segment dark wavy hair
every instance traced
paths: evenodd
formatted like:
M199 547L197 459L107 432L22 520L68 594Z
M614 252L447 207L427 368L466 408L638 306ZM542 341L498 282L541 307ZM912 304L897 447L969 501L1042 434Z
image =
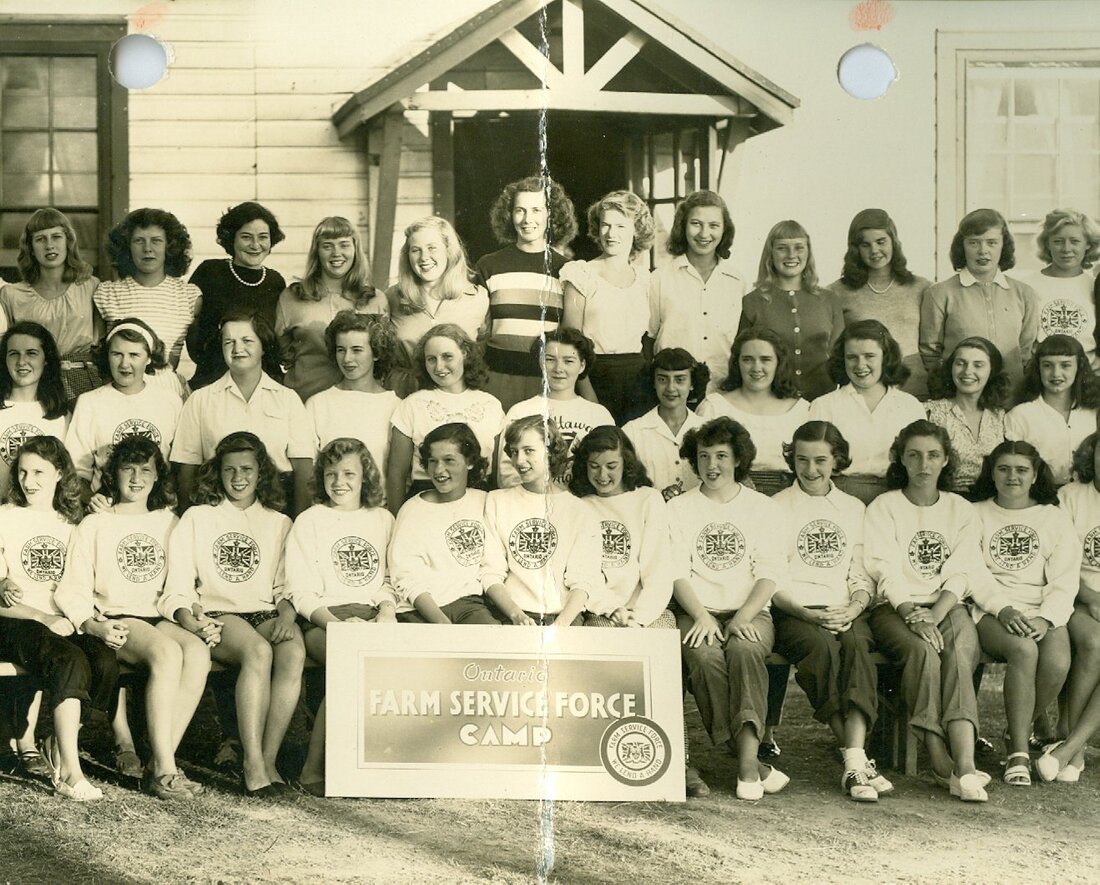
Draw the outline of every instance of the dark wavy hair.
M742 482L748 475L756 455L756 448L748 431L741 424L726 416L722 416L708 421L700 427L688 431L679 450L680 457L688 460L694 472L699 475L697 457L699 448L727 444L731 447L736 463L735 480Z
M1037 344L1033 355L1026 365L1023 378L1019 388L1019 402L1028 402L1037 399L1043 392L1040 367L1041 360L1045 357L1061 356L1075 358L1076 373L1071 392L1072 408L1096 408L1100 403L1100 390L1082 345L1075 337L1059 334L1049 336Z
M336 356L337 336L351 332L363 332L367 334L374 362L372 373L375 379L380 381L386 378L394 364L398 342L392 321L384 314L361 314L349 309L339 311L325 330L326 349L330 359L339 368Z
M158 478L147 500L147 506L150 511L175 508L177 501L170 469L164 458L158 445L148 438L136 435L131 435L123 439L113 447L110 457L101 474L101 492L116 502L121 498L117 479L118 471L125 466L141 465L153 460Z
M580 440L572 454L573 465L568 489L579 498L598 494L588 478L587 464L590 459L601 452L619 451L622 459L622 484L625 491L632 491L640 487L652 487L652 483L630 440L620 428L612 425L603 425L594 428Z
M13 461L12 478L8 493L8 501L20 507L27 507L29 503L18 479L18 461L25 454L33 454L47 461L60 472L52 503L53 509L68 522L75 525L82 520L84 513L81 497L81 482L69 454L62 441L56 437L48 435L36 435L24 440Z
M689 194L676 208L667 243L667 249L670 254L678 256L686 254L688 250L686 227L688 217L692 210L702 207L712 207L720 209L722 214L723 232L716 249L716 254L723 259L729 259L735 235L735 228L726 203L715 191L702 189Z
M280 361L278 340L269 322L261 312L244 309L235 309L226 313L221 319L218 326L219 338L218 346L221 350L221 333L227 324L233 322L243 322L251 325L262 348L261 369L280 384L284 376ZM225 360L227 367L230 360Z
M862 260L859 249L862 235L865 230L884 230L890 238L892 247L892 256L890 267L892 278L903 285L913 282L914 275L907 267L907 260L904 255L895 223L885 210L874 208L868 208L857 213L850 223L847 239L847 249L844 256L842 273L840 279L843 285L853 291L861 288L867 283L869 272Z
M998 348L988 339L978 336L973 336L960 340L940 366L940 392L944 398L953 398L958 392L953 377L952 367L959 351L964 348L971 348L981 350L988 356L990 365L990 376L978 400L979 409L1002 408L1007 400L1011 383L1008 375L1004 368L1004 360Z
M955 456L949 435L946 429L925 419L920 419L909 424L901 430L891 445L889 454L890 462L886 475L887 484L889 489L903 489L908 485L909 479L907 471L902 462L902 458L906 446L910 440L919 437L933 437L939 442L945 455L945 465L937 481L937 489L948 490L953 486L955 469Z
M984 458L979 476L971 488L971 499L976 502L995 498L997 493L993 475L998 459L1006 455L1020 455L1028 458L1035 473L1035 479L1029 491L1030 496L1039 504L1048 505L1059 505L1057 486L1050 468L1033 445L1023 440L1005 440L999 444Z
M42 407L44 419L52 420L60 417L68 412L68 403L61 377L61 357L55 341L50 332L40 324L32 321L20 321L8 327L0 339L0 408L7 408L15 384L7 367L7 352L12 336L21 335L35 338L40 342L44 356L44 368L36 390L36 398Z
M489 372L480 348L476 344L461 327L452 323L444 323L432 327L421 337L416 346L414 354L414 361L421 389L435 389L435 383L427 371L425 359L426 344L432 337L443 337L452 340L461 350L464 360L464 368L463 379L468 389L478 390L483 388L489 377Z
M511 458L511 452L518 444L521 437L525 432L533 430L540 434L547 447L547 458L550 477L558 477L564 474L570 462L569 448L554 421L541 414L535 414L518 419L508 426L504 433L505 451Z
M743 329L732 342L728 364L728 375L718 388L724 391L734 391L743 386L744 381L739 364L741 352L747 342L759 340L770 344L776 354L776 365L774 377L770 388L773 395L780 399L798 398L801 394L795 382L790 360L788 348L780 336L770 328L759 326Z
M652 246L654 238L655 224L647 204L631 191L617 190L607 194L589 206L587 212L588 237L599 247L603 212L610 210L619 212L632 221L633 237L629 255L632 259Z
M1100 433L1094 431L1082 441L1073 452L1072 460L1073 472L1079 481L1085 483L1094 483L1096 478L1095 463L1095 452L1097 444L1100 439Z
M704 362L698 361L684 348L672 347L662 349L654 355L646 374L655 387L655 376L657 371L673 372L690 371L691 377L691 387L688 400L700 400L705 396L711 373L708 365Z
M593 342L579 330L571 327L561 326L534 339L528 351L539 360L543 357L546 345L553 343L558 343L574 347L585 366L578 376L578 380L585 378L594 364L596 356Z
M33 252L33 234L55 227L62 227L66 238L66 260L61 279L66 282L82 282L91 276L92 268L90 264L82 259L78 246L75 229L66 215L52 206L34 211L26 223L20 235L16 264L22 280L30 284L36 283L42 273Z
M341 436L332 440L321 450L315 462L311 485L313 503L333 506L324 489L324 474L326 469L336 464L345 456L353 455L358 457L362 470L362 481L360 493L360 508L373 508L381 506L384 497L381 474L372 456L366 446L361 440Z
M192 244L187 228L171 213L157 208L141 208L128 213L109 233L107 239L107 251L110 262L122 279L135 276L136 270L131 251L131 240L135 231L140 228L160 227L165 232L166 244L164 270L168 276L181 277L188 271L192 256Z
M255 434L247 431L236 431L224 437L218 444L212 457L203 462L198 471L193 503L216 506L228 498L221 479L222 463L227 455L249 451L254 455L258 466L257 498L263 507L280 512L285 508L286 500L280 474L270 457L264 444Z
M268 225L270 236L270 244L272 248L285 239L285 234L280 227L274 214L260 203L250 201L246 201L227 209L220 218L216 227L216 241L232 257L234 253L234 239L240 228L253 220L262 220Z
M992 228L1000 228L1003 242L998 266L1003 272L1015 266L1015 241L1003 216L994 209L979 209L971 212L963 217L950 245L949 256L953 268L957 271L966 267L964 242L967 237L979 235Z
M801 442L824 442L829 445L834 459L834 475L841 473L849 467L851 463L849 443L838 428L829 421L813 420L803 424L795 430L790 443L783 443L782 448L784 459L791 471L795 472L796 443Z
M450 442L456 446L469 465L469 472L467 478L467 486L477 485L489 472L489 461L481 454L481 445L472 429L465 422L450 422L434 428L425 436L418 449L418 453L421 466L427 471L432 444Z
M903 364L900 346L883 323L873 318L854 322L846 327L832 347L828 363L829 375L840 387L851 383L847 373L845 357L845 346L849 341L868 340L879 345L883 355L881 382L886 388L903 385L910 375L910 370Z
M513 216L516 193L523 192L545 194L548 209L547 228L547 243L560 251L575 238L578 228L574 205L561 185L550 177L542 176L531 176L508 184L494 203L490 212L490 224L497 239L501 244L515 243L517 239Z
M151 375L168 364L165 355L165 346L151 326L141 319L134 317L128 317L113 323L102 340L92 347L92 354L102 378L112 379L109 360L110 340L116 335L126 342L142 344L150 357L144 374ZM139 326L149 333L153 341L153 346L151 350L148 342L139 332L126 328L115 331L122 324Z

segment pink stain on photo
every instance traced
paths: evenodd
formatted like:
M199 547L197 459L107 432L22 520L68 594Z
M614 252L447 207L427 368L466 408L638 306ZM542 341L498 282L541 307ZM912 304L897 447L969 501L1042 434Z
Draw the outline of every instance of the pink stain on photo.
M895 11L891 4L885 0L863 0L852 8L849 14L849 22L852 28L857 31L880 31L894 19Z

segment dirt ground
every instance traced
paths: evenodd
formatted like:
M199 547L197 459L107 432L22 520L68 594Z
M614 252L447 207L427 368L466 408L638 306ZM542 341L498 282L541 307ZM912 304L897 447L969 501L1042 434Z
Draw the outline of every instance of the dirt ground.
M793 777L787 791L754 804L734 799L732 759L709 745L693 709L687 715L695 759L713 789L711 797L682 804L644 804L302 799L288 804L265 804L238 797L229 779L190 762L213 754L216 732L205 704L181 752L190 773L213 787L203 799L187 804L163 804L113 780L104 768L89 765L90 775L105 787L107 800L87 806L56 799L45 786L0 776L0 881L16 883L243 882L489 882L494 883L709 882L1087 882L1100 880L1100 844L1095 835L1100 804L1100 759L1093 753L1081 784L1010 788L994 781L986 806L968 805L953 799L924 772L913 779L888 771L897 789L875 805L857 805L839 791L840 764L832 757L825 728L812 721L802 694L792 682L780 737L783 751L780 767ZM997 674L991 674L982 690L983 733L999 736L1004 724ZM106 754L109 738L105 728L90 731L85 742L93 754ZM290 739L292 752L300 751L305 732L297 722ZM995 759L980 760L999 777Z

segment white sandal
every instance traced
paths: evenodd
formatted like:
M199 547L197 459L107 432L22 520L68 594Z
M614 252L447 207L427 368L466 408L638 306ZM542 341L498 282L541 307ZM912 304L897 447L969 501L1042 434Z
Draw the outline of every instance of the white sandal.
M74 786L60 780L54 785L55 794L74 801L87 802L103 799L104 794L101 789L93 785L85 778L81 778Z

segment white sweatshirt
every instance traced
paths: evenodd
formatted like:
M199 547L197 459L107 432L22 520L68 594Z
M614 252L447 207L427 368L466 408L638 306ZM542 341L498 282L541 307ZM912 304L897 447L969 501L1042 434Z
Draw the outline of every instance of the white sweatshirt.
M1100 592L1100 493L1093 484L1075 481L1063 486L1059 491L1059 499L1073 523L1082 554L1079 587L1096 592Z
M519 477L505 451L505 432L510 425L521 418L533 415L550 415L568 447L570 462L577 445L594 427L615 424L614 418L606 407L577 396L567 400L558 400L539 395L522 401L512 406L505 415L500 428L497 447L497 488L506 488L521 484Z
M54 511L39 510L8 504L0 506L0 579L8 579L22 591L21 603L42 613L62 614L55 600L55 592L65 570L67 548L74 526Z

